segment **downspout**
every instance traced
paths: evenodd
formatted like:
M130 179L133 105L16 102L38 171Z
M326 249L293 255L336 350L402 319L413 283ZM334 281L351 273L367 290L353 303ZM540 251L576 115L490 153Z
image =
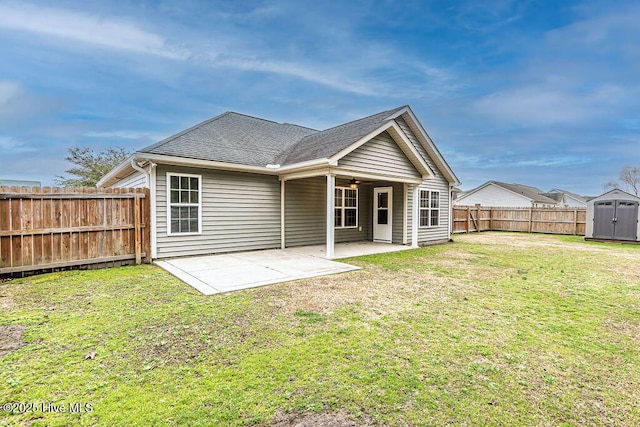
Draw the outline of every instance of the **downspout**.
M157 246L156 223L156 168L157 164L149 161L149 171L139 166L135 158L131 160L131 167L135 170L145 175L147 189L149 187L150 201L150 235L151 257L152 260L157 258Z
M452 242L451 234L452 236L453 220L453 189L455 185L451 183L449 183L449 211L448 232L448 240Z

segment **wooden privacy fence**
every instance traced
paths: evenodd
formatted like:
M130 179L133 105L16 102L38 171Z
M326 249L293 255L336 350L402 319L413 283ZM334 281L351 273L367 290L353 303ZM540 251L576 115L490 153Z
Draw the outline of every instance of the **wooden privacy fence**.
M585 208L518 208L467 206L453 206L453 233L465 233L483 231L514 231L574 235L585 235L586 213Z
M149 189L116 189L98 190L94 188L0 187L0 275L42 270L82 266L137 264L150 261L150 242Z

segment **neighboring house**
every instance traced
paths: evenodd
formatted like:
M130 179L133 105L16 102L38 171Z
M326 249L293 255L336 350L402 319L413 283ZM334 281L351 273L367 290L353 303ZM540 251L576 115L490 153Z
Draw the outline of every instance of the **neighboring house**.
M454 204L457 206L475 206L477 205L491 207L556 207L559 205L558 201L544 195L542 191L536 188L519 184L510 184L494 181L490 181L480 186L460 195L455 199Z
M4 179L0 179L0 186L19 187L24 187L22 186L31 187L41 187L41 182L39 181L20 180Z
M157 258L310 245L325 244L327 258L333 257L335 242L372 241L412 245L445 242L450 238L451 190L459 181L410 108L403 106L321 131L286 123L279 123L232 112L226 112L137 152L99 181L98 187L150 187L152 258Z
M588 198L579 195L565 190L557 189L553 189L546 193L542 194L557 201L560 207L571 208L586 208Z

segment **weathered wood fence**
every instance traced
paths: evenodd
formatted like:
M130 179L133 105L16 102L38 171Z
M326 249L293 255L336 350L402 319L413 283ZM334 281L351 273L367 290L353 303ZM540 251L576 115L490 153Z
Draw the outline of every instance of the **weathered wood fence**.
M0 187L0 275L20 273L31 271L86 266L138 264L150 261L150 209L148 189L116 189L98 190L94 188Z
M578 208L518 208L466 206L453 206L453 233L465 233L483 231L514 231L574 235L585 235L586 210Z

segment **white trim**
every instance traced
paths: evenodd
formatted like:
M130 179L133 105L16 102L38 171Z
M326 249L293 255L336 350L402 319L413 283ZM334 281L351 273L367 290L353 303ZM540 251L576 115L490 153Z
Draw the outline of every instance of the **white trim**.
M418 249L418 240L419 218L419 213L418 209L419 205L419 186L414 184L412 192L413 199L412 214L413 225L412 226L412 242L411 246Z
M372 239L374 242L391 243L393 242L393 186L386 186L384 187L373 187L373 196L372 205L373 209L372 218ZM378 194L381 192L387 192L389 196L388 201L387 213L388 211L387 224L390 229L390 240L382 239L376 239L376 235L375 231L377 223L378 209L377 202L377 198L376 194Z
M359 224L359 188L353 189L347 186L334 186L334 211L339 208L342 209L341 220L343 225L339 226L333 226L337 229L353 229L358 228ZM346 209L354 210L354 207L346 207L345 204L344 190L356 191L356 204L355 208L356 212L356 226L344 226L345 219L346 217L345 213ZM341 198L342 202L342 207L335 206L335 190L338 189L342 190L342 194ZM334 220L335 223L335 217Z
M150 163L150 183L149 187L150 197L150 232L151 258L156 260L157 256L157 208L157 172L155 163Z
M281 181L281 191L280 198L281 196L280 206L280 210L281 232L281 249L285 249L286 245L285 230L286 232L285 221L285 211L286 207L285 205L286 181Z
M334 256L335 233L334 228L335 215L334 207L335 176L327 173L326 178L327 183L326 188L327 193L326 198L326 248L326 257L331 260Z
M402 242L405 246L408 241L408 184L403 182L403 238Z
M171 172L167 171L166 174L166 197L167 223L166 228L167 236L181 236L198 235L202 234L202 200L203 196L202 189L202 175ZM195 178L198 178L198 232L191 232L183 233L179 232L175 233L171 231L171 193L170 195L171 190L170 179L171 176ZM190 207L197 206L194 204L190 204L179 203L172 205L177 205Z
M448 203L448 240L451 240L452 229L453 223L453 189L454 185L453 184L449 184L449 190L448 194L449 198Z
M441 199L440 190L436 190L424 189L418 188L418 199L419 203L418 210L418 220L419 228L425 229L430 228L436 228L441 226ZM429 196L428 200L430 205L426 208L421 207L421 191L429 192ZM421 211L425 210L429 213L427 216L429 224L427 225L421 225L420 223ZM435 225L431 224L431 211L436 210L438 211L438 224ZM433 197L433 193L438 193L438 208L431 208L431 202Z
M314 177L325 176L329 173L336 175L336 177L341 178L350 179L354 177L365 180L398 182L401 183L420 184L424 181L421 178L397 175L372 173L351 168L325 167L317 169L280 175L280 180L284 181Z

